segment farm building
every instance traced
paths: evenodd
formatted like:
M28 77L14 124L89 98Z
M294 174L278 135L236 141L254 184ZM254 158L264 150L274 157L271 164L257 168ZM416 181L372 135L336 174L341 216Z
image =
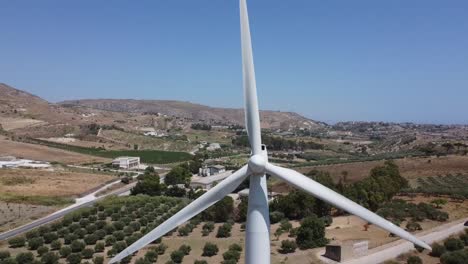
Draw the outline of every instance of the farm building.
M113 167L117 167L123 169L135 169L139 167L140 165L140 157L119 157L115 159L112 162Z
M232 175L232 171L224 171L221 173L219 173L213 176L202 176L204 177L197 176L193 176L190 185L191 188L201 188L207 190L211 189L213 187L219 182L225 179L231 175Z
M206 166L202 168L199 169L199 171L198 175L203 177L210 176L218 174L223 173L226 171L225 167L221 165L213 165L211 166Z

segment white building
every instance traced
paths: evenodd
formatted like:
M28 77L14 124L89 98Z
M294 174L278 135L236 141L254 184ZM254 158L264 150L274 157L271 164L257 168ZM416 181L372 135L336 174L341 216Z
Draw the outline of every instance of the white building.
M190 185L191 188L201 188L207 190L211 189L213 187L218 183L223 180L232 175L232 171L225 171L222 173L220 173L214 176L209 176L203 177L197 176L193 176Z
M119 157L115 159L112 162L113 167L117 167L121 169L134 169L139 168L140 164L140 157Z
M214 151L218 149L221 149L221 147L219 143L210 143L208 147L206 149L209 151Z
M210 176L218 174L223 173L226 171L225 167L221 165L213 165L211 166L206 166L202 168L199 169L199 171L198 175L203 177Z

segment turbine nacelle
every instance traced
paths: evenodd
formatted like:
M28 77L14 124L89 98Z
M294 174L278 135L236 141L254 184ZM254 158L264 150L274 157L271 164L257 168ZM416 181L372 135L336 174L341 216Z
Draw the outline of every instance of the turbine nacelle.
M265 174L266 170L267 160L263 154L258 154L251 156L251 157L248 162L248 167L251 172L255 175L261 175Z

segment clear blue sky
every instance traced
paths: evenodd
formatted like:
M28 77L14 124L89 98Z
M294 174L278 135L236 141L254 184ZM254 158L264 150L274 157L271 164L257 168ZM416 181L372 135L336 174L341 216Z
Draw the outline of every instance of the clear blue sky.
M260 103L262 109L295 111L314 119L330 122L345 120L408 121L427 123L468 123L468 0L416 0L368 1L249 0ZM173 99L226 107L241 107L242 103L238 0L197 0L97 1L93 0L67 1L14 1L0 0L0 81L33 93L51 101L87 98Z

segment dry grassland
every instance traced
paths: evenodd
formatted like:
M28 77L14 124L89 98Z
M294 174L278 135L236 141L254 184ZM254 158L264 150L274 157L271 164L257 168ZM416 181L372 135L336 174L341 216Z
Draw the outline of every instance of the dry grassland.
M110 175L100 174L81 173L60 171L50 171L27 169L0 169L0 194L5 195L41 196L50 197L64 197L77 196L86 192L104 183L115 179L115 177Z

